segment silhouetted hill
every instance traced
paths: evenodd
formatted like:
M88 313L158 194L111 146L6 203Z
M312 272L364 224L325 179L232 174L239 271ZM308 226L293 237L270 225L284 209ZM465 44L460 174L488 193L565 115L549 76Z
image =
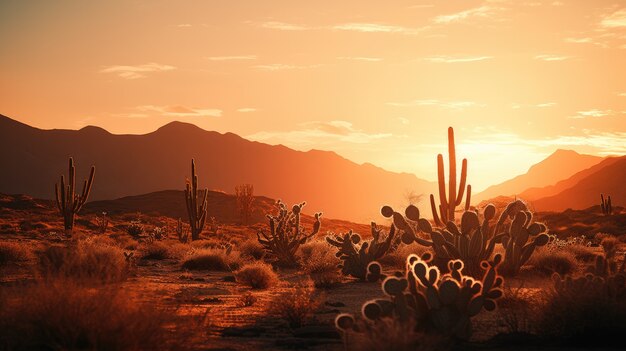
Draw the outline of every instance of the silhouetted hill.
M434 183L421 180L411 174L389 172L369 164L359 165L331 152L314 150L303 152L293 150L281 145L275 146L249 141L231 133L221 133L203 130L191 124L174 121L146 135L115 135L97 127L86 127L80 130L40 130L0 115L0 161L4 170L0 174L0 193L23 193L46 199L52 198L54 184L61 174L67 174L67 157L73 156L77 166L77 179L82 180L92 164L96 164L96 177L90 200L106 200L170 189L183 189L185 178L190 176L190 159L195 157L201 186L232 193L236 185L246 183L254 184L256 194L281 199L288 203L307 201L306 212L324 211L326 216L364 223L380 218L378 210L384 204L400 205L407 190L427 194L433 191Z
M588 168L602 161L602 157L587 155L583 155L571 150L565 150L559 149L542 161L530 167L527 173L518 176L502 183L494 185L479 193L473 196L473 201L477 203L500 196L513 196L518 195L530 188L545 187L567 178L578 172Z
M591 174L581 179L573 186L554 195L537 199L531 202L534 208L538 211L562 211L566 209L584 209L600 203L600 193L611 195L613 206L623 206L626 202L626 157L620 157L611 163Z

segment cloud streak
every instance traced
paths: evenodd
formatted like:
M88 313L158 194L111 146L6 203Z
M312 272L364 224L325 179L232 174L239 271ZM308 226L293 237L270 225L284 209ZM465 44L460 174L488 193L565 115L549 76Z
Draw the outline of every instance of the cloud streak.
M207 57L208 60L215 61L228 61L249 60L256 60L258 56L254 55L237 55L233 56L217 56Z
M538 55L534 56L534 59L537 60L552 62L555 61L562 61L566 60L570 58L569 56L563 56L555 55L541 54L543 55Z
M137 110L142 112L156 114L165 117L183 118L190 117L218 117L222 116L222 110L218 109L208 109L192 108L180 105L170 105L164 106L148 105L137 106Z
M376 23L346 23L333 26L332 29L336 30L345 31L350 31L366 33L398 33L410 35L414 35L419 33L425 29L423 28L411 28L399 26L382 24Z
M109 66L102 69L99 73L112 73L122 78L131 80L134 79L145 78L147 73L160 72L175 70L176 67L169 65L154 63L146 63L148 64L134 65L121 65Z
M424 58L424 60L435 63L462 63L482 61L489 60L493 58L492 56L468 56L464 57L446 56L435 56L431 57Z
M454 13L446 15L442 15L435 17L434 22L440 24L447 24L455 22L459 22L478 17L481 18L485 18L491 16L495 9L492 7L484 5L486 6L482 6Z

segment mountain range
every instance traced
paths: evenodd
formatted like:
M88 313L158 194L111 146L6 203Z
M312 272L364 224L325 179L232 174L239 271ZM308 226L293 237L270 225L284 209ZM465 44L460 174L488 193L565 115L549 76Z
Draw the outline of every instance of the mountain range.
M340 218L366 224L380 217L379 210L383 204L403 205L405 193L429 194L435 187L435 183L419 179L414 174L390 172L370 164L357 164L332 152L315 150L304 152L292 150L282 145L275 146L247 140L232 133L220 133L201 129L189 123L172 122L151 133L140 135L114 135L99 127L90 126L77 130L46 130L38 129L0 115L0 162L4 170L0 173L0 192L14 194L21 193L44 199L52 199L54 186L62 174L67 174L68 157L73 157L76 165L77 180L85 179L91 165L96 165L96 174L90 201L105 200L165 190L183 189L186 177L190 177L190 159L195 158L200 187L232 193L236 185L249 183L254 185L255 194L282 200L289 204L306 201L305 213L324 211L327 218Z

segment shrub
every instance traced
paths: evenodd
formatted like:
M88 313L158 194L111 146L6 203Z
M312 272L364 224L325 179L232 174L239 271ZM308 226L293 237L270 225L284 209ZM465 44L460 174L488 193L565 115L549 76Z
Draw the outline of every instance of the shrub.
M414 243L407 245L401 245L394 251L389 253L378 260L379 263L385 266L400 270L404 270L406 263L407 257L411 254L415 254L419 256L423 254L427 251L427 247L422 246Z
M58 277L73 278L88 283L93 283L97 282L104 283L122 281L128 277L130 272L130 267L125 258L124 252L120 247L94 242L88 239L79 241L71 246L50 246L40 253L40 273L45 277Z
M238 245L238 249L244 257L249 257L258 260L262 259L265 255L265 250L261 244L256 239L250 239L245 241Z
M193 251L184 261L182 265L182 269L195 270L224 271L231 271L237 269L241 264L241 257L239 252L221 249L198 249L200 250Z
M320 299L315 294L315 290L310 282L296 284L274 298L271 302L269 307L271 312L276 314L287 321L291 328L297 328L303 325L320 304Z
M615 254L617 250L618 246L620 242L617 238L610 236L612 237L607 237L603 238L600 244L602 247L604 252L607 257L613 257Z
M360 322L358 324L359 333L353 332L344 334L344 345L346 350L352 350L375 351L381 350L416 351L439 351L451 349L450 343L439 336L422 333L417 333L413 331L414 327L413 323L402 323L395 319L389 318L382 318L379 323L371 324Z
M271 266L265 263L259 262L253 262L245 265L235 273L235 275L237 282L247 285L254 289L266 289L274 285L278 282L278 275L273 270Z
M128 225L126 229L127 233L133 237L133 238L137 238L141 236L144 232L144 228L140 221L131 221L129 225Z
M0 297L0 338L3 349L30 350L152 350L177 348L170 343L177 338L167 338L169 325L173 323L174 315L156 307L134 301L125 290L116 288L91 289L77 285L74 281L59 280L6 291Z
M576 269L578 264L574 255L572 252L564 250L553 251L542 249L535 252L531 259L530 264L539 272L548 276L552 275L554 273L558 273L562 275L567 274L572 274Z
M170 248L164 243L159 241L155 241L145 245L142 250L142 259L162 260L172 258L172 256L170 252Z
M19 242L0 242L0 267L10 264L15 264L27 262L33 259L33 254L27 244Z
M312 280L314 287L324 289L330 289L335 287L341 283L342 277L337 268L339 261L332 251L332 247L326 242L321 240L313 240L301 246L297 254L298 258L301 263L303 272L309 275Z
M247 292L241 296L238 305L241 307L248 307L252 306L256 303L258 299L250 292Z

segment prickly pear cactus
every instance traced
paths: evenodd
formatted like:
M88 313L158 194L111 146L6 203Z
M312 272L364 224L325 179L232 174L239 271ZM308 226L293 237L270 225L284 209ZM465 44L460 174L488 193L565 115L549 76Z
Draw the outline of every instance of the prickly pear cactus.
M395 228L392 226L388 235L383 238L382 230L377 227L375 222L371 222L372 239L369 241L363 241L359 235L351 231L342 235L331 235L326 238L327 242L339 249L336 255L343 262L337 267L341 268L343 274L352 276L361 279L359 280L378 281L383 277L382 272L382 267L375 261L381 258L390 250L395 238Z
M376 323L382 318L392 318L403 323L412 323L415 332L435 333L461 339L468 339L472 333L471 319L483 310L492 311L497 307L496 300L501 297L504 280L497 272L497 267L501 261L501 255L496 255L493 261L483 261L481 267L485 271L481 281L463 274L463 261L453 260L448 263L449 273L442 275L437 267L429 264L432 258L430 252L421 256L411 255L407 258L407 264L404 276L400 273L385 279L382 284L382 290L388 297L366 302L362 308L362 317L369 323ZM337 328L342 331L359 330L353 316L349 314L340 314L335 320Z
M568 296L583 293L596 293L602 297L621 300L626 298L626 254L620 266L612 257L598 256L595 262L587 267L586 274L580 277L574 278L570 276L562 276L557 273L552 276L555 291L562 296Z
M522 201L518 200L509 204L502 214L498 223L499 229L504 222L503 218L508 217L513 219L510 224L509 228L504 232L501 240L505 251L504 262L502 266L502 272L508 275L516 275L520 269L530 258L536 247L544 246L548 243L549 239L547 227L544 224L533 222L533 215Z
M291 211L288 210L286 205L279 200L276 205L278 209L278 214L274 216L268 214L270 232L267 234L262 230L257 233L258 240L270 256L274 257L278 264L282 266L289 267L297 266L296 252L300 245L304 244L313 236L318 233L321 226L321 212L315 214L315 222L310 233L307 234L304 229L300 224L300 217L302 208L306 203L297 204L292 207Z
M415 208L408 207L405 212L406 218L394 211L388 206L383 207L382 215L392 218L394 225L403 230L403 241L407 243L414 241L425 246L432 246L435 256L435 263L443 269L448 261L454 259L461 259L464 263L466 273L474 277L482 275L481 262L490 258L497 243L505 234L494 234L495 227L489 223L495 216L496 210L494 205L488 205L484 210L482 224L477 213L473 211L465 211L461 218L460 226L451 221L446 222L446 228L433 228L428 220L419 217L419 211ZM414 227L429 235L431 240L423 239L417 236Z

